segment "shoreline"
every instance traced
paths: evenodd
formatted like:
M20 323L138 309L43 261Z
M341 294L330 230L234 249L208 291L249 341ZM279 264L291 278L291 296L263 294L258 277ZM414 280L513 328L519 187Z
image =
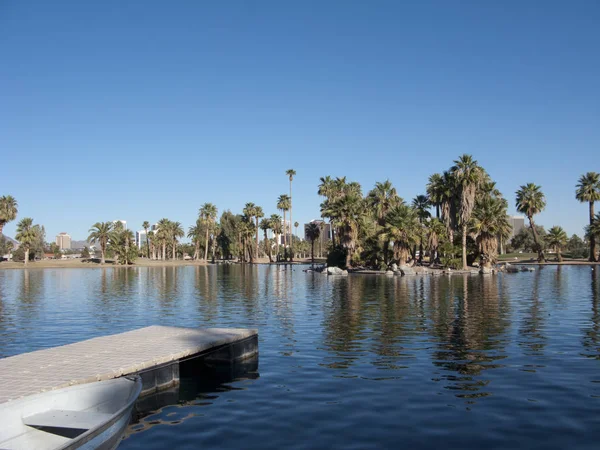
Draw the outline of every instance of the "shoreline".
M143 258L137 258L134 264L129 265L115 264L109 260L103 265L98 262L80 259L31 261L25 266L24 262L0 261L0 270L37 269L54 269L58 268L65 269L91 269L114 268L156 267L204 266L226 264L242 264L236 261L227 260L229 261L218 260L213 263L201 260L197 261L189 260L150 260ZM298 259L293 262L277 262L269 263L268 258L261 258L255 263L244 263L251 265L301 265L310 264L310 260Z
M225 264L244 264L260 266L263 265L282 266L295 265L310 265L312 260L305 258L297 259L293 262L269 262L267 258L259 258L256 263L240 263L234 260L218 260L214 263L204 261L180 260L168 260L164 261L158 260L150 260L143 258L138 258L134 264L128 265L115 264L109 260L103 265L97 262L79 259L31 261L26 267L22 262L0 261L0 270L37 269L54 269L58 268L87 269L112 268L157 267L202 266ZM518 265L541 266L585 265L592 266L600 265L600 262L591 262L583 260L567 260L562 262L552 261L542 263L526 260L528 261L499 261L497 265ZM385 274L385 271L380 271L372 269L350 269L349 273L360 274ZM456 270L450 271L454 273L469 273L480 268L472 266L468 271ZM315 260L315 265L322 265L326 262L322 260ZM432 269L436 270L444 271L441 269ZM422 266L428 269L430 269L426 266Z

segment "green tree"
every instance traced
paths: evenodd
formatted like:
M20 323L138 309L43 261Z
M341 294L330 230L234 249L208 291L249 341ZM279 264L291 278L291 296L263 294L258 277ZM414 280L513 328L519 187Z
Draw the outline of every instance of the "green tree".
M101 253L101 264L105 264L105 259L106 251L110 237L110 235L113 225L111 222L96 222L89 231L90 235L88 236L87 241L95 245L97 242L100 247Z
M142 225L143 230L144 229L146 237L147 245L147 258L150 259L150 247L149 234L150 224L148 221L144 221Z
M178 239L186 235L180 222L169 222L168 233L170 238L172 250L172 260L176 260L177 258L176 250L177 252Z
M203 221L206 225L206 234L205 238L206 242L205 249L204 259L206 262L208 257L209 235L210 231L212 231L218 212L217 208L214 204L210 203L204 203L200 209L199 215Z
M507 210L508 205L505 199L490 196L486 196L477 202L476 207L474 208L471 221L470 232L476 236L475 240L479 250L482 268L490 270L492 265L496 263L498 254L499 239L508 237L510 233L511 227L508 221Z
M600 201L600 174L593 172L589 172L581 176L576 187L576 199L581 202L589 202L589 225L591 226L594 220L594 202ZM598 261L597 256L597 246L596 237L592 234L590 237L590 248L589 261L594 262Z
M310 223L309 223L306 229L306 235L309 240L310 240L311 244L311 261L314 266L314 246L315 240L319 238L320 234L320 228L317 223L312 222Z
M440 208L444 198L444 179L441 174L435 173L429 177L428 183L426 189L427 196L430 202L436 209L436 218L440 219Z
M277 261L279 261L279 253L280 237L282 233L282 217L277 214L273 214L269 217L271 228L275 236L276 242L276 249Z
M23 218L17 225L17 233L15 238L20 244L20 248L23 248L24 252L24 264L27 265L29 258L29 253L31 248L35 243L38 238L38 231L33 224L33 218Z
M59 246L55 243L52 243L50 247L50 249L54 256L54 259L60 259L61 255L61 251Z
M166 247L170 240L170 235L169 231L171 222L168 218L163 218L158 222L158 226L155 232L157 244L161 246L162 250L161 255L161 260L165 261L167 257L166 254Z
M0 237L2 237L4 227L7 223L12 221L16 219L18 211L18 206L17 202L14 197L8 195L0 197Z
M416 244L417 240L420 235L421 224L419 222L418 215L415 209L405 204L401 204L391 209L386 216L386 223L381 233L387 241L393 242L394 260L400 265L405 265L408 259L411 247Z
M600 239L600 213L596 214L592 222L592 224L587 227L587 233L590 237L593 236Z
M90 258L90 254L89 249L87 246L85 246L82 251L81 256L86 259ZM55 255L56 257L56 254Z
M200 255L200 247L204 230L204 226L201 218L197 218L195 225L190 227L188 231L187 237L191 240L194 245L194 249L193 258L195 260L199 259Z
M568 238L566 233L562 227L558 226L554 226L549 229L546 238L547 245L553 248L556 252L558 261L561 262L563 261L561 251L566 246Z
M538 255L538 262L545 262L545 258L542 246L538 237L533 219L534 215L539 214L546 206L545 196L541 190L541 187L532 183L528 183L528 184L520 186L520 188L516 193L516 205L517 211L526 215L529 221Z
M283 235L284 255L284 259L285 259L287 244L288 246L287 233L286 213L290 207L290 200L288 195L283 194L278 197L277 203L277 208L283 212Z
M292 234L291 227L293 223L292 214L292 183L293 179L297 172L293 169L286 170L286 175L288 176L290 185L289 203L290 219L290 234ZM290 261L293 262L294 251L293 250L293 240L290 236Z
M270 243L267 234L268 232L271 228L271 220L269 219L262 219L260 222L260 229L263 230L265 247L269 260L270 263L272 263L272 251Z
M468 227L475 204L477 190L481 185L485 178L485 173L482 167L478 165L477 161L473 159L471 155L464 154L454 161L454 166L450 169L456 184L459 202L458 214L462 235L462 260L463 270L467 270L467 239Z

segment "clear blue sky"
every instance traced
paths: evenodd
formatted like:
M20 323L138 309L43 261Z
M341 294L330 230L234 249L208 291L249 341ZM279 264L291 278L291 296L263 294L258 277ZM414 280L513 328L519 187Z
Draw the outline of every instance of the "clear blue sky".
M320 175L345 176L362 184L365 192L377 181L391 179L406 200L424 191L429 174L447 169L458 155L470 152L488 170L514 208L514 191L527 181L540 184L547 197L547 209L538 219L544 226L561 225L570 233L581 233L587 219L587 206L574 201L574 187L580 174L600 168L600 1L584 1L305 1L174 1L15 1L0 1L0 195L12 194L19 201L19 218L29 216L46 227L49 241L62 230L81 240L95 221L126 219L132 228L167 217L190 227L204 201L238 213L249 200L274 214L277 196L289 190L284 170L294 167L294 219L302 223L318 216L320 200L316 193ZM6 235L14 236L15 221L6 227Z

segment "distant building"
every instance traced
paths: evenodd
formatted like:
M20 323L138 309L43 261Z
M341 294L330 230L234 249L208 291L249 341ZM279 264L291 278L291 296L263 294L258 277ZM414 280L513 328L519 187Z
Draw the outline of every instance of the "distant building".
M141 249L143 245L147 242L148 238L147 239L147 234L145 230L140 230L135 233L135 242L137 247Z
M522 216L509 216L509 225L510 223L512 229L510 235L509 240L510 240L516 235L524 228L525 228L525 218Z
M65 232L60 232L56 237L56 244L59 248L61 250L70 250L71 248L71 236L69 235Z
M315 219L317 220L313 220L306 224L304 224L304 239L309 241L307 234L308 226L313 223L318 225L321 231L319 239L323 242L332 241L331 225L319 219Z

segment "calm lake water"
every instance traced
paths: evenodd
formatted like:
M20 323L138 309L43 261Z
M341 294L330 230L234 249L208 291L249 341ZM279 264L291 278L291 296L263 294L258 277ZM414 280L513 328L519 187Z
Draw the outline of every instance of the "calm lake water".
M133 426L119 449L270 449L293 448L303 449L440 448L599 448L600 438L600 267L544 267L533 272L493 276L411 277L360 276L331 277L278 267L233 266L198 267L0 270L0 357L155 324L201 327L250 327L259 329L259 367L240 378L198 389L187 402L165 407Z

